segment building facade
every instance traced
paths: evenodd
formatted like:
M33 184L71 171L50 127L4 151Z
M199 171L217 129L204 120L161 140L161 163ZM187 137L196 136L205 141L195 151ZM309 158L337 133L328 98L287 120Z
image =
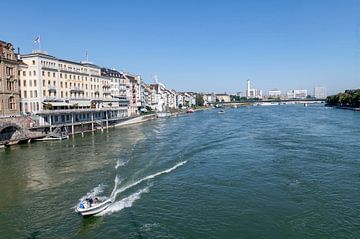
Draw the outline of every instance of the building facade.
M128 116L128 108L122 104L119 99L111 96L111 76L101 74L101 68L89 62L76 62L57 58L44 52L34 52L30 54L22 55L21 58L28 67L20 72L20 83L21 99L20 104L21 112L36 116L39 126L72 125L72 131L74 131L74 125L78 124L82 125L89 122L99 121L101 125L103 121L109 122L109 120L123 118ZM93 130L94 124L90 129Z
M11 116L20 115L20 99L19 78L19 74L23 68L26 68L18 58L17 54L15 54L13 45L4 41L0 41L0 117L6 117Z
M298 90L288 90L286 95L288 99L304 99L306 98L308 94L307 95L307 90L305 89L302 89Z
M270 90L268 93L269 98L280 98L281 96L281 91L279 90Z
M251 86L251 81L249 80L247 80L247 85L246 96L248 99L255 98L259 98L261 99L263 97L262 92L262 90L252 89Z
M314 97L318 99L326 99L327 95L327 91L325 87L315 87L314 90Z

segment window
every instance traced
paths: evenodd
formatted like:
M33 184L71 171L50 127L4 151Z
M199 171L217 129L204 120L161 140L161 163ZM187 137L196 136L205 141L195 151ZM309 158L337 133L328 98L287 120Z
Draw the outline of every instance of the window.
M29 80L29 86L32 87L32 80Z
M61 91L61 98L63 98L63 91Z
M35 79L34 81L34 87L38 86L37 85L37 81Z
M49 71L47 75L48 75L49 78L50 76L50 72Z
M29 72L29 76L31 76L32 75L30 70Z
M23 76L26 76L26 71L23 71Z
M60 88L63 88L63 82L60 82Z
M42 72L42 76L45 76L45 72L43 70Z
M27 81L23 80L23 86L26 87L26 82Z
M33 75L36 76L36 71L33 71Z
M9 109L11 110L15 110L16 108L15 98L12 96L10 96L9 99L8 103L9 101Z
M62 73L60 73L60 78L62 78Z
M65 88L67 88L67 82L65 82Z
M37 94L37 90L35 90L34 93L34 97L37 98L38 97Z
M56 86L56 81L53 81L53 85Z
M46 96L46 90L43 90L43 96Z
M57 76L55 75L57 74L53 73L53 77Z
M65 79L67 79L67 74L65 74Z
M33 91L30 91L30 98L33 98Z
M32 64L35 65L35 60L34 61L33 59Z
M43 86L45 86L45 80L43 80Z
M26 97L27 99L27 91L24 91L23 95L25 99Z

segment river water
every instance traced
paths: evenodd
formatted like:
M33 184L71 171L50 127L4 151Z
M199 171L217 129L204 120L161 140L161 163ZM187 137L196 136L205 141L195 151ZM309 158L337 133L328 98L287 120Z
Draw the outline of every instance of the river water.
M321 105L311 105L307 108L300 105L262 107L244 107L226 110L225 114L219 114L216 109L167 119L163 119L106 131L79 135L61 142L40 142L14 146L0 151L0 238L360 238L360 113L351 111L328 108ZM99 216L83 218L73 211L80 199L90 193L100 196L115 196L115 202Z

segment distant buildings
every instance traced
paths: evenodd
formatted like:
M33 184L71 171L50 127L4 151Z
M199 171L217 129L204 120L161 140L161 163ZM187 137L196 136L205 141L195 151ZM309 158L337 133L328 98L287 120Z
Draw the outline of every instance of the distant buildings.
M315 87L314 90L314 97L318 99L326 99L327 95L327 91L325 87Z
M262 90L253 89L251 88L251 84L250 80L247 80L247 85L246 96L248 99L255 98L262 98Z
M294 90L288 90L286 95L287 99L304 99L306 98L308 94L306 89L302 89L298 90L292 89Z
M268 93L268 97L271 98L280 98L281 96L281 91L279 90L270 90Z
M230 96L227 94L216 94L216 101L219 102L230 102Z
M13 45L4 41L0 41L0 117L12 116L20 114L20 98L19 79L21 70L26 67L18 58L18 54L15 54Z

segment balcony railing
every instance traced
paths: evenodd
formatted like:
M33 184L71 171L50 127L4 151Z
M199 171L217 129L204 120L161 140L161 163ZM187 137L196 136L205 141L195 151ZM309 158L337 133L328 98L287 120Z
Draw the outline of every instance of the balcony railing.
M48 89L49 92L56 92L57 90L55 86L49 86Z
M79 87L75 87L71 88L70 92L84 92L84 89Z

